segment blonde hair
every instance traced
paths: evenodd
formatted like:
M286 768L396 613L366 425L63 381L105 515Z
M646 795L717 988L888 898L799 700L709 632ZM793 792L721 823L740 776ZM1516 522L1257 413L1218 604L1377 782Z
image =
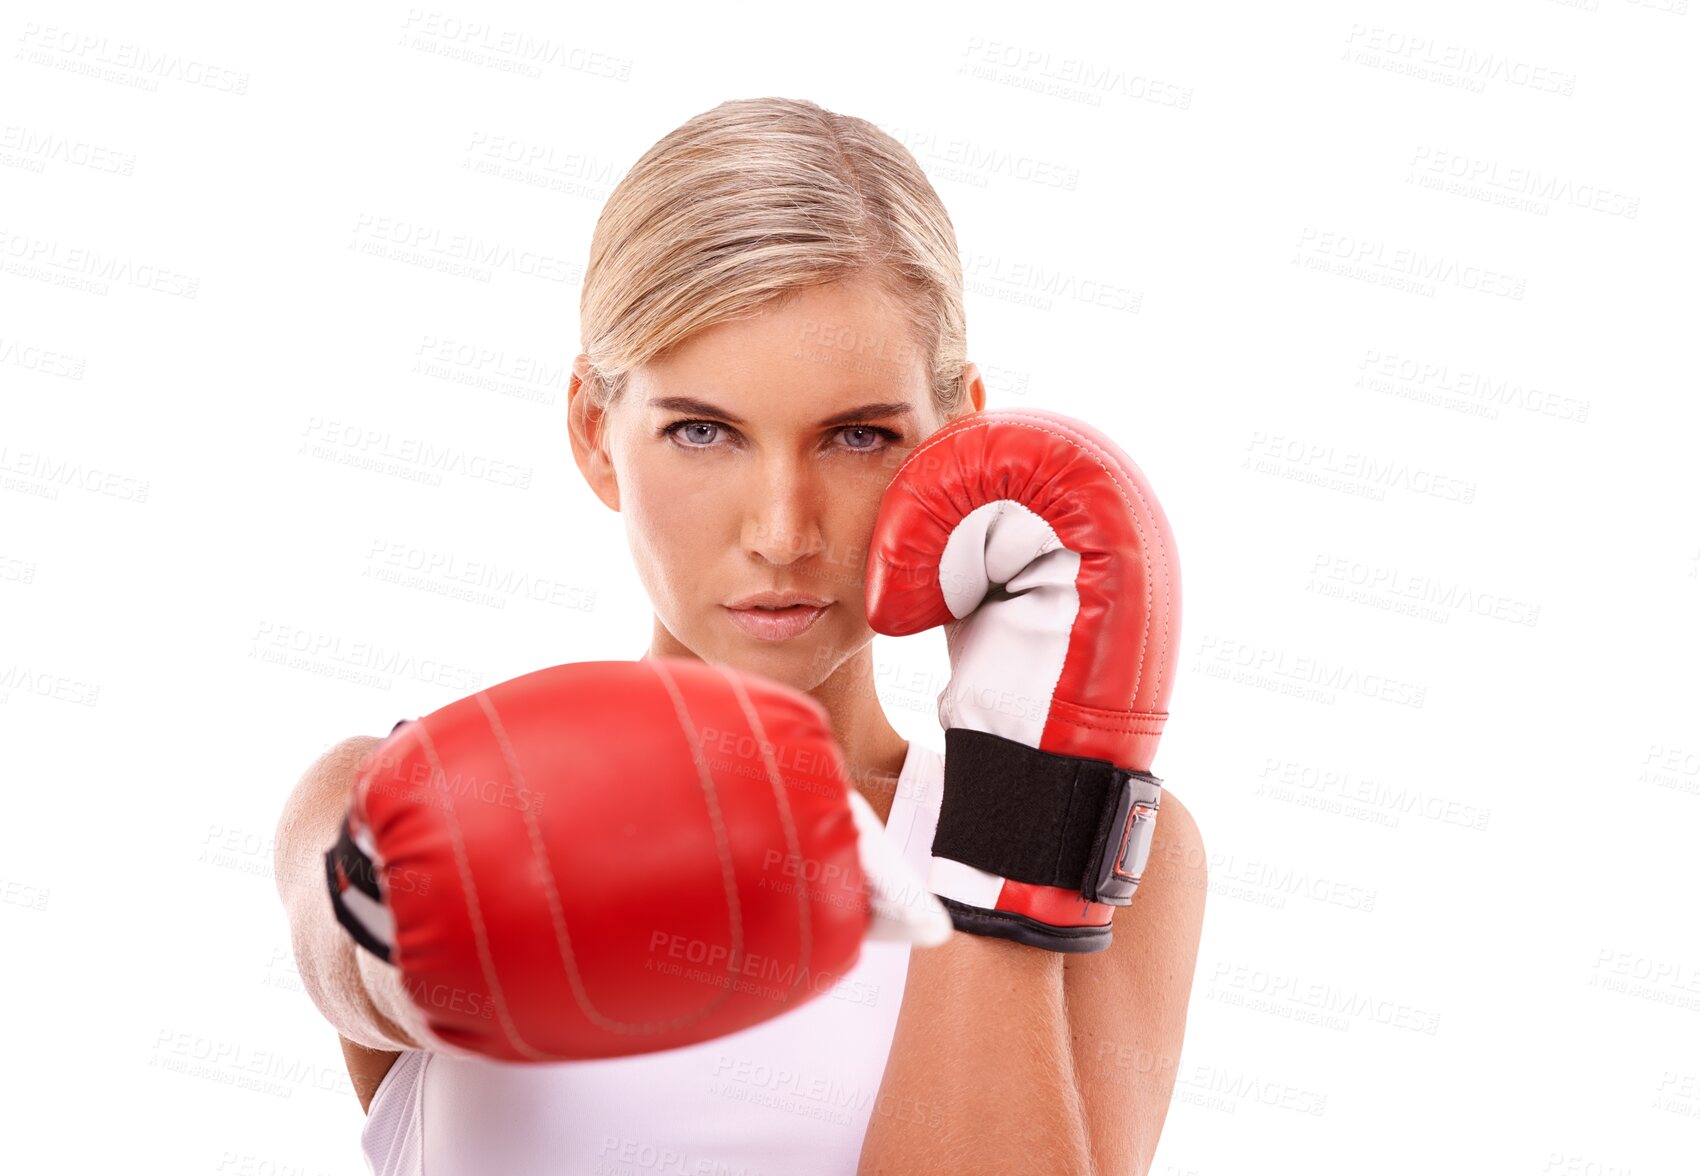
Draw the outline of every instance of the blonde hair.
M934 408L944 420L957 413L966 395L961 378L967 350L963 279L954 230L943 204L908 149L866 120L830 112L810 101L770 97L728 101L692 118L655 143L624 175L601 210L591 244L579 307L582 347L597 378L586 383L594 405L605 410L622 394L629 371L708 327L749 316L802 288L865 276L874 279L902 309L910 334L904 354L923 358Z

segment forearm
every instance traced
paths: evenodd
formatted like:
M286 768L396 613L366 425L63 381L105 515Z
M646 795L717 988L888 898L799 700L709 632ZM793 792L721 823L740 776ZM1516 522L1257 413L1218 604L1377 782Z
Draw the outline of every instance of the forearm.
M958 933L941 947L912 950L904 996L888 1062L866 1135L859 1168L860 1173L1091 1173L1083 1107L1076 1082L1065 1001L1063 955L999 939Z

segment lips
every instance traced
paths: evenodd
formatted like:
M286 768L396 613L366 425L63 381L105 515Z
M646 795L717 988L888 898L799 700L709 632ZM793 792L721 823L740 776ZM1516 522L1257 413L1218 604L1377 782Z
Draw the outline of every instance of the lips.
M800 605L815 607L825 607L832 602L795 591L774 591L770 590L750 594L728 603L726 607L735 609L760 608L777 609Z
M794 593L762 593L744 598L732 605L725 606L729 617L744 633L760 640L774 642L790 640L811 629L830 606L828 602Z

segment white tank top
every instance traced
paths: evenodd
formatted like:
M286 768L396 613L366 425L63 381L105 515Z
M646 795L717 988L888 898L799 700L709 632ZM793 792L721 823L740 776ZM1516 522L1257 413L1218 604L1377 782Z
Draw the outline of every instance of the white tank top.
M834 989L764 1024L698 1045L635 1057L552 1064L505 1064L423 1051L401 1052L374 1095L361 1146L374 1176L580 1176L773 1176L853 1174L881 1083L905 986L910 945L864 941L859 960ZM911 740L884 830L924 880L942 795L943 753Z

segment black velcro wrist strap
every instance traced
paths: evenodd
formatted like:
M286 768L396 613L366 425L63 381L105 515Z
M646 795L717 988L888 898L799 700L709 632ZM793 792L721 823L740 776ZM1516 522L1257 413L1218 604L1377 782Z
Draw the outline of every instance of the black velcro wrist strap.
M1108 761L1042 751L1022 743L984 732L958 728L946 730L945 783L932 853L1016 881L1080 892L1087 900L1122 906L1129 904L1147 855L1162 782L1148 773L1128 771Z
M372 860L354 841L346 816L336 843L325 854L328 887L334 913L338 921L358 944L386 963L392 962L389 945L379 938L351 907L352 902L365 907L369 904L350 897L349 892L355 892L368 900L371 905L381 905L382 899L378 884L376 868Z

